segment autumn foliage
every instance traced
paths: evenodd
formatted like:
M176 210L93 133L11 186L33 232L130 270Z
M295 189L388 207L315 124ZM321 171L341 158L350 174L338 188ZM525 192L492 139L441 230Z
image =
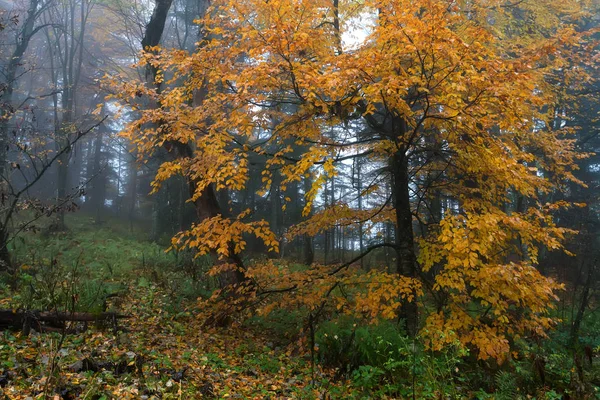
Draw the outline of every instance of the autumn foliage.
M263 240L267 250L278 251L279 240L318 234L335 225L356 226L360 223L374 230L383 223L395 224L394 240L368 247L365 253L387 246L396 250L395 265L363 273L352 263L301 267L273 261L257 262L243 266L243 302L225 296L222 300L254 305L263 314L280 307L301 308L314 315L326 307L374 322L401 317L414 324L429 347L436 350L457 342L476 351L480 358L502 361L509 353L512 338L522 335L542 335L553 324L547 313L561 286L537 270L539 251L560 250L568 231L554 224L553 212L574 205L553 200L553 194L565 189L566 182L578 182L573 173L578 155L569 131L553 124L560 87L549 83L573 63L573 50L585 43L585 33L577 29L576 20L586 12L579 2L563 1L509 2L501 1L416 1L250 0L234 1L216 0L200 23L204 34L193 53L171 50L145 53L143 61L157 68L160 88L143 82L120 82L120 100L140 110L140 118L130 123L124 133L135 145L142 160L164 147L174 155L159 168L154 184L157 188L173 175L183 175L192 185L192 202L211 191L245 189L252 155L263 156L261 197L269 195L275 170L282 177L277 182L282 193L292 184L309 180L310 188L304 192L304 221L288 230L285 237L276 237L266 221L252 219L252 209L235 216L221 214L208 217L173 238L173 249L192 248L203 254L214 252L220 258L245 251L248 234ZM359 156L380 172L370 185L322 207L316 207L315 199L343 162ZM368 194L379 204L358 210L355 198ZM193 151L175 155L174 144L183 144ZM142 95L157 106L145 109L138 104ZM217 263L215 273L240 266Z

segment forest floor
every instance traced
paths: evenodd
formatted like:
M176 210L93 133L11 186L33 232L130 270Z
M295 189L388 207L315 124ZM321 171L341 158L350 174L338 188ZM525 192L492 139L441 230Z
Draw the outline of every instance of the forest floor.
M91 328L79 334L67 334L62 342L59 333L45 334L34 333L28 336L5 332L0 345L0 357L4 370L0 379L4 386L0 392L12 399L40 398L125 399L234 398L255 399L304 398L323 398L330 390L339 395L341 388L330 386L327 372L315 371L319 383L313 384L310 364L306 358L294 353L294 346L278 347L266 337L238 326L225 329L210 329L203 327L194 312L183 310L176 314L165 311L167 299L155 286L129 288L120 311L133 317L119 324L126 329L115 334L110 326ZM80 371L83 360L94 360L98 363L111 362L107 368L99 371ZM116 371L116 365L124 360L125 371Z
M131 235L124 226L97 228L88 219L72 218L70 231L60 235L27 234L15 243L14 253L19 260L20 270L17 292L5 284L0 285L0 309L68 310L69 303L77 301L76 311L97 312L107 310L131 316L118 322L117 330L109 323L84 326L80 323L69 327L82 331L68 334L32 332L28 337L17 331L0 332L0 397L12 399L165 399L226 398L261 399L310 398L346 398L350 393L343 381L333 379L334 372L311 366L310 358L296 340L279 341L263 326L234 324L226 328L210 328L203 325L202 311L195 300L202 289L182 269L183 262L163 253L162 247L140 239L143 229ZM119 295L108 298L102 296L112 292ZM200 268L196 262L192 268Z
M267 317L235 318L227 328L215 328L204 325L205 311L198 299L207 297L215 285L204 274L210 266L210 258L193 259L192 254L165 252L166 244L161 245L148 241L148 229L137 227L133 230L122 221L111 220L100 226L84 215L69 215L67 233L27 232L11 244L17 272L13 277L0 277L0 310L42 310L98 314L107 311L130 316L118 321L117 328L112 322L67 325L71 333L40 333L33 330L28 336L17 330L0 330L0 399L236 399L464 399L560 399L577 390L573 354L567 350L569 323L559 325L548 340L533 343L522 340L514 344L520 356L500 366L487 364L454 347L434 353L404 336L393 323L357 327L355 320L322 321L316 332L316 366L311 362L305 320L301 313L279 312ZM595 358L582 372L585 383L580 385L582 395L570 398L600 399L600 365ZM596 308L585 317L580 340L600 354L600 319ZM538 358L544 360L545 382L536 369ZM570 307L565 302L558 310Z

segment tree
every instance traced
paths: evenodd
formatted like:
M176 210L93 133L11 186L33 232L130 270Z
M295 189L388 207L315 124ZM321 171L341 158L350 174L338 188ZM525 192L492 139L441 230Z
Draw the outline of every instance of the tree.
M4 80L1 93L2 99L2 107L0 107L0 176L3 181L2 186L3 197L8 195L7 184L8 184L7 177L10 173L7 173L8 153L10 142L9 134L10 124L14 110L14 91L17 84L17 74L22 66L23 60L30 43L36 34L47 26L46 24L39 24L40 17L51 3L38 0L32 0L27 4L27 9L23 17L15 16L17 20L22 18L22 22L18 26L15 36L14 47L3 69ZM10 265L10 259L6 245L9 238L8 226L4 223L0 223L0 270L7 269Z
M124 133L144 156L163 146L178 150L178 156L162 164L154 181L156 187L175 174L187 177L201 221L173 239L173 246L195 248L200 255L214 250L225 258L244 250L246 233L254 233L272 247L278 245L266 222L249 220L248 211L231 218L201 201L215 189L243 190L248 180L248 162L251 152L267 157L262 173L265 194L276 183L284 192L287 185L313 175L312 187L305 192L305 216L321 192L327 197L328 185L345 162L357 159L375 173L371 183L361 182L353 197L374 196L368 205L336 196L308 219L290 228L289 237L320 234L340 225L383 231L386 225L394 224L393 242L377 241L347 263L314 267L300 272L266 263L250 269L240 264L236 267L256 281L254 295L270 295L289 305L291 293L309 298L302 303L316 313L323 309L323 297L332 297L340 309L377 318L403 317L408 334L422 333L432 350L457 341L477 349L480 358L505 358L511 334L542 334L553 322L546 314L560 286L537 270L539 247L558 249L569 230L555 225L551 213L571 205L567 201L552 202L543 195L580 181L572 174L578 155L568 130L552 128L546 105L556 103L556 94L548 79L569 64L569 55L585 33L574 31L571 22L581 10L569 2L464 2L391 0L341 3L322 0L291 2L248 0L240 2L217 2L202 21L206 35L193 55L180 50L146 55L144 60L154 69L156 82L166 82L160 93L135 82L121 84L122 100L149 95L160 107L145 111ZM394 274L378 271L360 274L351 269L352 263L385 246L395 250ZM369 34L364 41L343 43L357 23ZM522 29L521 19L531 18L539 30ZM435 310L428 309L423 295L435 300ZM341 290L363 284L363 292ZM425 314L425 323L419 323L419 314ZM416 221L427 229L415 230Z
M60 89L53 95L54 121L54 139L57 151L67 146L72 141L70 137L76 135L77 125L76 115L78 103L76 97L78 88L81 80L83 67L83 58L88 20L95 2L73 0L58 4L47 10L44 16L47 21L51 21L52 30L46 30L46 36L49 54L51 80L54 87ZM69 165L71 152L63 152L57 166L57 186L56 191L57 205L69 196ZM56 227L59 231L65 228L64 219L64 211L60 210L57 215Z

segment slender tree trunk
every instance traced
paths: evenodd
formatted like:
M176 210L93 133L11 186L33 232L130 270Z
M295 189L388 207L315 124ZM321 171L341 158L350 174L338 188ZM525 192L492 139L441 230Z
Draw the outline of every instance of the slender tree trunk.
M133 231L133 223L135 219L135 212L137 200L137 186L138 170L136 161L131 161L129 172L128 195L126 196L128 200L128 219L129 223L130 231Z
M186 229L186 211L187 182L183 182L183 184L179 185L179 211L178 228L180 232Z
M87 16L90 10L86 0L81 0L79 4L72 0L63 5L67 24L61 29L55 29L55 33L62 30L62 53L58 54L61 65L62 81L61 98L62 118L59 124L59 128L56 132L56 136L57 151L71 145L70 141L74 130L72 125L75 121L76 105L75 97L80 77L83 60L83 51ZM57 190L57 204L58 208L55 228L59 230L65 229L64 217L65 213L64 203L68 194L70 150L63 153L59 160ZM75 15L79 11L79 18Z
M3 226L0 229L0 272L4 272L11 271L12 267L12 263L8 246L8 241L9 237L7 227Z
M313 240L311 236L307 234L303 234L303 246L304 264L311 265L314 261ZM304 192L305 194L309 192L312 186L312 179L309 177L305 177L303 182L304 186ZM309 215L310 217L310 212Z
M69 183L69 187L77 187L81 184L83 157L83 146L80 140L74 145L73 150L73 159L72 168L73 172L71 175L71 179Z
M331 258L332 258L331 262L335 262L336 254L336 226L333 226L330 230L331 234L330 238L331 254ZM333 176L332 175L331 180L330 204L332 206L336 205L335 204L335 177Z
M68 153L64 153L59 159L58 169L57 184L57 200L56 198L58 208L57 213L56 223L55 229L59 231L65 229L65 215L64 202L67 196L67 186L69 178L69 170L68 165L69 161L69 157Z
M57 177L57 181L56 204L58 208L55 229L60 231L66 229L65 222L65 212L64 203L68 194L69 170L69 164L71 155L70 150L62 153L58 160ZM57 134L56 143L56 152L70 145L69 141L73 120L74 105L73 101L71 88L64 88L62 106L64 111L60 129Z
M86 188L85 205L86 209L91 210L93 206L92 207L93 198L92 200L94 190L93 186L94 166L94 141L90 139L86 143L82 144L82 147L85 147L85 172Z
M9 145L9 124L12 114L11 108L13 93L12 83L8 83L3 96L2 95L4 104L0 106L0 179L8 181L8 175L6 170L8 149ZM0 182L3 186L6 182ZM5 191L4 187L0 190Z
M339 248L340 256L340 260L343 264L345 261L345 245L346 237L345 232L346 234L344 227L340 227L340 244Z
M272 177L272 181L270 190L271 202L270 219L269 224L271 229L277 237L281 237L282 229L282 207L280 185L281 181L281 177L278 171L273 171ZM279 254L274 252L270 252L270 257L276 257L280 255L283 250L282 245L279 250Z
M358 205L358 210L362 211L363 207L362 198L361 192L362 192L361 164L360 159L355 159L356 181L356 187L358 194L358 199L357 197ZM359 221L358 228L359 250L361 255L364 251L363 232L363 223ZM361 268L364 269L365 267L364 261L365 257L361 257L360 262Z
M323 237L324 243L323 247L324 253L324 264L327 265L328 263L330 243L330 229L325 229L323 233ZM326 180L323 194L324 202L324 206L326 209L329 205L329 204L328 184Z
M101 170L102 145L103 139L103 131L99 128L94 144L94 149L92 186L93 190L91 194L93 207L96 217L96 224L101 223L101 217L104 205L105 197L105 183L104 175Z

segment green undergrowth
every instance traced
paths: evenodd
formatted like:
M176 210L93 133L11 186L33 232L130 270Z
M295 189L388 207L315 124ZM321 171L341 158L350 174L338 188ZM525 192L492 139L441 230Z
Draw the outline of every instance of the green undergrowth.
M20 288L13 296L12 307L28 309L64 309L69 307L67 297L77 296L76 311L105 311L107 297L114 297L132 285L143 287L155 284L168 293L172 302L166 306L175 312L182 301L192 301L199 297L208 296L215 283L203 278L210 261L206 258L194 258L190 252L165 252L165 246L149 241L147 232L138 227L133 229L117 219L107 221L100 225L94 224L94 219L83 214L68 214L66 220L67 230L58 232L48 232L46 228L51 220L40 220L37 230L19 234L10 244L12 257L17 271L16 278L8 277L3 280L5 293L11 286Z
M0 340L0 383L5 375L10 383L2 389L9 398L41 398L63 392L74 398L114 399L121 398L230 398L449 399L523 399L600 398L600 363L597 356L600 349L600 320L596 307L584 317L576 352L569 347L569 315L558 311L556 317L564 319L547 339L526 340L522 338L512 343L513 353L502 365L479 359L457 343L440 352L430 352L419 338L407 338L397 321L369 325L360 320L328 312L310 330L306 310L276 311L266 316L253 316L226 329L209 329L200 323L202 311L196 299L210 296L217 283L205 275L211 259L184 252L165 253L164 247L148 240L147 233L139 227L133 230L118 220L110 220L99 226L83 214L70 214L67 219L68 231L47 233L42 222L39 231L20 234L10 245L17 270L16 277L3 277L0 286L0 308L92 312L114 311L131 316L118 327L100 323L84 331L82 325L69 327L81 330L62 339L60 334L34 334L28 337L6 330ZM70 366L88 357L130 367L123 374L107 370L74 372ZM140 371L134 368L136 360L143 360ZM176 375L187 368L183 378Z

